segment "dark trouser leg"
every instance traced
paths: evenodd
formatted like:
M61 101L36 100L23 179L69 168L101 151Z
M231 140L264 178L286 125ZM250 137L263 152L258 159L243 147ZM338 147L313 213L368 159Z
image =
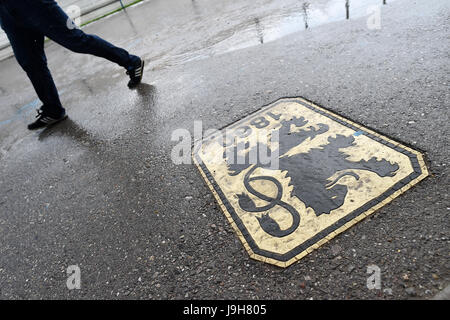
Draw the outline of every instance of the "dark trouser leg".
M10 14L8 10L0 5L0 19L2 28L5 30L14 52L16 59L20 65L27 74L39 98L43 104L42 109L50 115L59 116L64 110L61 104L57 90L49 70L47 66L47 62L43 47L44 43L44 36L41 34L30 29L18 25Z
M74 28L70 28L71 25L68 17L55 1L49 0L34 0L32 5L24 9L29 16L28 19L33 26L43 34L59 44L72 51L79 53L90 54L107 59L118 64L127 69L133 66L140 61L138 57L131 55L124 49L117 47L95 35L86 34L79 29Z

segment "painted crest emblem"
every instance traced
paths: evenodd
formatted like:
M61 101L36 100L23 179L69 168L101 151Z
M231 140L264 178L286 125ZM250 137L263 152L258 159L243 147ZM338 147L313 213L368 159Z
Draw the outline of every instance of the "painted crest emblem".
M225 128L221 132L205 137L193 155L194 160L225 214L252 258L284 267L290 265L352 225L366 217L428 175L427 169L420 153L313 104L302 98L280 100Z

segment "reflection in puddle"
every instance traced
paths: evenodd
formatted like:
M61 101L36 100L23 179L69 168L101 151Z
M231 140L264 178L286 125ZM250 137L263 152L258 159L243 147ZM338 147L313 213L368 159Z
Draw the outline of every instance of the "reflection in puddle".
M152 70L159 70L191 61L200 60L238 50L265 44L301 31L309 31L319 26L348 19L354 19L373 16L375 6L379 13L383 0L265 0L255 0L251 1L243 0L226 1L220 0L166 0L164 1L146 1L139 10L145 12L145 19L138 20L130 10L129 14L133 21L124 21L121 27L125 28L126 40L122 43L116 43L130 51L140 53L150 61ZM389 0L388 4L396 0Z
M254 19L257 33L257 35L261 44L265 43L264 42L264 35L263 30L261 26L259 18L256 18Z
M312 2L305 1L283 13L279 13L258 17L243 23L241 23L208 39L209 45L193 52L192 51L177 55L176 59L177 63L203 59L210 56L222 54L270 42L302 30L309 29L325 24L347 19L354 19L370 15L369 8L382 5L383 0L359 0L359 2L346 0L331 0Z
M305 2L304 2L302 6L302 11L305 25L305 29L308 29L308 11L310 4L311 3Z
M345 9L346 7L346 19L348 20L350 17L350 5L349 0L346 0Z
M372 5L381 4L381 0L363 0L359 1L355 4L350 4L350 0L336 0L328 2L327 7L321 7L312 3L306 2L302 3L301 9L296 12L291 12L284 14L265 17L258 19L258 28L264 30L264 35L265 43L276 40L288 35L302 30L337 21L350 18L350 10L353 18L358 18L367 15L367 9ZM236 32L224 41L214 46L214 51L219 52L228 52L252 46L255 44L255 40L251 38L251 26Z

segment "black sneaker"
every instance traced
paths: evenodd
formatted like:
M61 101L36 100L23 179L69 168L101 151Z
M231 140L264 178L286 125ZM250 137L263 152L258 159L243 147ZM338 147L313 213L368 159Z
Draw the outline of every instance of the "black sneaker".
M128 83L128 88L132 88L138 85L141 81L143 76L144 68L144 60L140 59L136 66L132 68L127 70L126 74L129 75L130 79Z
M64 112L61 116L56 118L52 116L52 117L47 115L40 109L38 109L37 112L38 113L36 117L37 119L36 121L28 125L28 129L30 130L34 130L46 127L59 122L66 119L68 115Z

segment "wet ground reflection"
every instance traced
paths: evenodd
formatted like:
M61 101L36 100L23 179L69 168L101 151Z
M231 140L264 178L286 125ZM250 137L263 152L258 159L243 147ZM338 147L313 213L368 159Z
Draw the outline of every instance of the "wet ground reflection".
M371 6L383 6L383 0L286 0L279 1L267 0L242 1L204 0L153 0L139 4L99 22L86 26L86 32L98 33L108 38L116 39L114 43L144 57L148 63L148 72L164 69L190 61L207 59L212 56L225 54L236 50L263 45L298 32L314 32L314 27L346 19L347 7L350 20L369 15L367 9ZM105 68L111 68L110 62L96 60L86 56L78 56L61 53L56 45L49 44L48 52L52 59L52 65L58 65L61 71L57 79L61 95L66 89L72 93L74 89L74 77L81 79L79 83L79 89L83 94L92 95L102 92L111 77L118 80L123 72L118 70L113 74L105 75ZM0 119L0 128L12 127L15 121L28 121L27 115L40 105L36 100L19 106L14 110ZM15 101L15 96L1 88L3 101ZM141 99L137 93L130 96L131 102ZM109 105L119 108L114 99L108 99ZM157 83L158 75L154 73L153 83ZM69 100L73 95L69 94L63 97ZM95 102L101 107L102 101ZM157 95L149 94L152 98Z
M188 46L189 50L181 52L177 52L181 47L172 49L171 52L165 52L154 57L168 66L183 63L194 60L201 60L208 57L267 43L306 29L310 29L325 24L347 19L355 19L370 15L369 9L374 6L383 6L383 0L361 0L357 1L343 0L320 0L316 1L297 1L283 6L283 8L259 13L255 12L256 16L249 20L243 20L233 25L231 21L236 20L239 16L230 17L227 28L218 30L215 34L212 27L206 34L213 33L210 37L202 39ZM207 17L203 16L209 11L202 12L201 8L209 6L206 2L198 1L192 1L193 10L197 18L193 30L204 30L201 24L205 24ZM224 20L227 20L227 12L224 12ZM188 38L196 38L191 33Z
M65 136L84 144L88 144L85 142L89 142L89 145L97 145L99 142L89 133L87 129L83 128L69 117L65 120L52 126L50 126L36 133L39 141L44 141L51 137L61 136Z

